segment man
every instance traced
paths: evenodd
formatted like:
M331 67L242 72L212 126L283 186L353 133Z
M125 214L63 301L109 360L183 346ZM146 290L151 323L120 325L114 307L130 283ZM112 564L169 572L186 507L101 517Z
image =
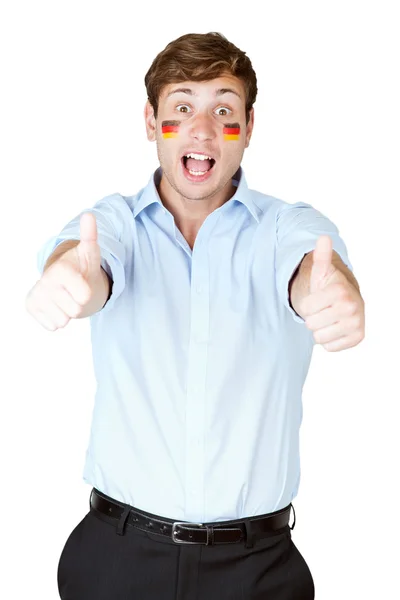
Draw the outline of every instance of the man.
M41 278L27 296L27 309L49 331L64 327L71 318L91 317L94 366L98 385L83 479L92 486L89 511L68 538L60 558L58 574L59 595L63 600L118 599L229 599L312 600L315 588L310 569L292 541L289 519L300 476L298 447L302 410L301 393L315 342L332 352L355 346L364 338L364 304L337 226L307 203L291 204L249 189L239 164L252 136L257 83L249 58L220 34L187 34L170 43L155 59L145 78L148 97L145 118L148 140L156 141L160 166L145 188L132 198L114 194L71 221L58 236L48 241L39 252Z

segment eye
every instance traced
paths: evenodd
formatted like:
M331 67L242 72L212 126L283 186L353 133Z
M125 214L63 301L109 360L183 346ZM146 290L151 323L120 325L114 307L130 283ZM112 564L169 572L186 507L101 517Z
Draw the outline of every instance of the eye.
M225 107L220 107L216 109L217 114L220 116L226 116L232 112L229 108Z
M185 113L190 112L190 108L189 106L184 104L181 104L177 106L176 109L178 112L182 112Z

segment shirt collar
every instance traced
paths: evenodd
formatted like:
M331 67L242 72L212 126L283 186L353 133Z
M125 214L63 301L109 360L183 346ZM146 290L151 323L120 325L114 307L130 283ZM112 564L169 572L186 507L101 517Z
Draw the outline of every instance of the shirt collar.
M249 211L255 220L259 223L261 211L251 198L251 194L248 188L244 173L241 167L239 168L232 178L233 185L237 188L234 194L227 203L232 203L235 201L241 202ZM162 202L158 193L157 186L161 180L162 170L160 166L152 175L139 200L135 206L133 212L134 219L138 214L148 206L154 203L157 203L164 209Z

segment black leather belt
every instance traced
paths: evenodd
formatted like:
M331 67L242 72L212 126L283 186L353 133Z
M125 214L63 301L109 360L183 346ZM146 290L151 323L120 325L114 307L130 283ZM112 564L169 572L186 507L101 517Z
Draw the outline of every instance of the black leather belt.
M263 517L256 517L240 520L205 523L180 522L144 513L130 506L118 502L105 495L93 488L90 499L90 507L116 520L116 524L122 522L122 529L125 523L141 530L169 537L177 544L200 544L209 545L241 542L248 540L249 530L253 539L261 539L278 530L288 526L292 504L280 510ZM294 529L295 521L290 528Z

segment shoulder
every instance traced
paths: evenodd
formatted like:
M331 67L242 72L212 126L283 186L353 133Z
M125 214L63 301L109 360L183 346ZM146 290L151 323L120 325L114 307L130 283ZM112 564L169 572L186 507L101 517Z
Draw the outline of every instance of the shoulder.
M110 211L113 212L123 211L129 210L134 196L124 196L119 193L114 193L103 197L94 205L94 209L95 208L104 212Z
M251 189L249 189L248 192L252 201L257 208L260 216L260 220L274 220L277 224L280 219L295 219L300 216L304 217L320 215L324 216L310 204L303 202L290 203L280 198Z
M92 210L96 213L109 221L113 227L116 234L121 237L125 227L133 218L133 209L136 200L139 194L131 196L125 196L116 192L103 197L94 205Z

